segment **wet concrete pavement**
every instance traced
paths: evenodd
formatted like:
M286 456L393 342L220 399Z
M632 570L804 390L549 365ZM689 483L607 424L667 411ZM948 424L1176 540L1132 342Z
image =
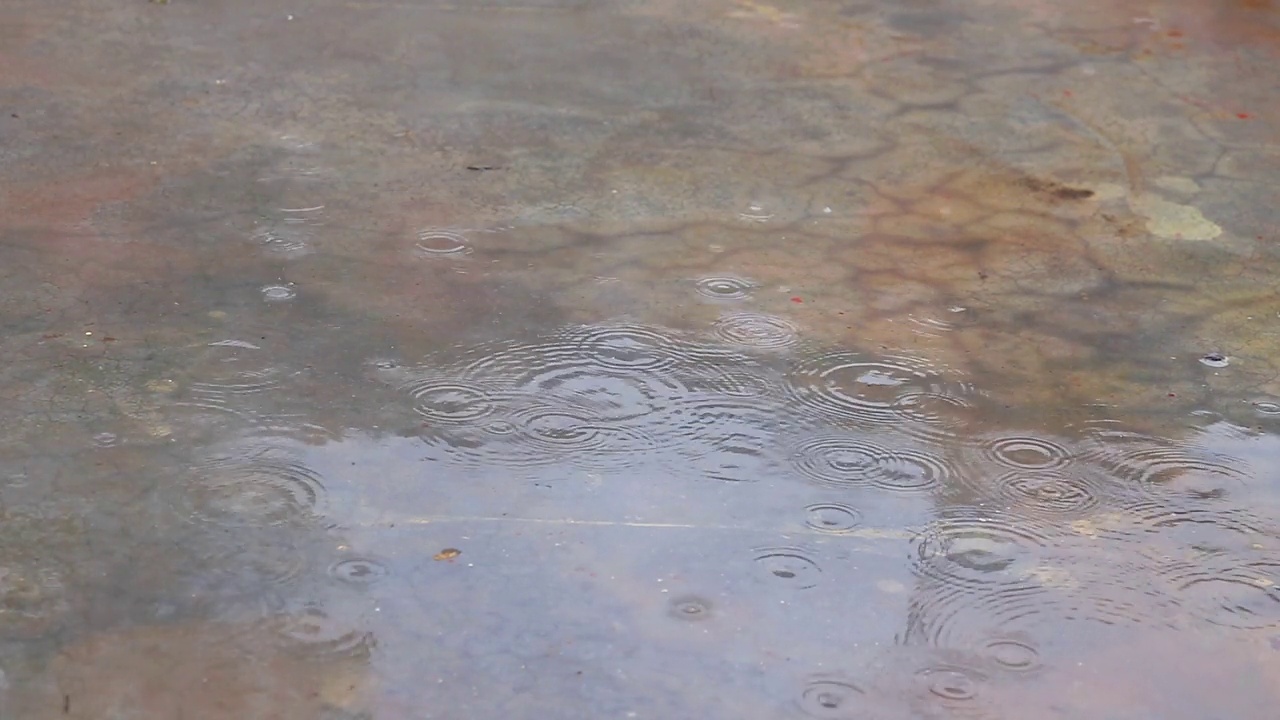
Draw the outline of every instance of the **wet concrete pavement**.
M188 718L718 717L1118 719L1271 718L1280 696L1280 383L1275 222L1280 13L1267 2L730 2L314 2L13 0L0 7L0 661L6 718Z

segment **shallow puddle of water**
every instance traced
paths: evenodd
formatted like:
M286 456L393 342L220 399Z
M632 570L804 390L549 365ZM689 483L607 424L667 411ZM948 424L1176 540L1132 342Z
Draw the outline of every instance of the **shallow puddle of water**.
M1279 109L1271 85L1280 15L1268 2L789 2L625 0L505 2L30 2L0 8L0 528L0 715L25 718L387 720L454 717L1027 718L1032 720L1270 718L1280 697L1280 326L1274 220Z

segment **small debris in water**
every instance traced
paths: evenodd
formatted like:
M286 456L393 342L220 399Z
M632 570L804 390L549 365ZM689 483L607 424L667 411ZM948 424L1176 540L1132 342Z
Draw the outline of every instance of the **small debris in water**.
M436 561L443 561L455 559L461 554L461 551L455 548L446 548L434 555L433 559Z

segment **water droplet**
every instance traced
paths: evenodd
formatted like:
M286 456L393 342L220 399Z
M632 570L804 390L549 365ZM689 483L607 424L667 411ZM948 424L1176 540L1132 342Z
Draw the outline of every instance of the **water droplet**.
M1227 367L1230 363L1229 359L1225 354L1217 352L1212 352L1204 355L1200 358L1200 362L1205 365L1212 368L1222 368Z
M784 583L796 589L809 589L815 587L819 581L822 570L815 561L808 556L805 550L791 547L757 548L755 560L769 580Z
M421 255L426 257L457 256L465 255L471 253L471 247L463 234L455 230L436 228L430 228L419 231L414 249Z
M920 451L909 449L891 450L869 442L850 437L833 436L812 438L801 443L793 453L793 462L802 473L821 484L836 487L877 487L882 489L906 492L930 490L946 482L952 471L945 460Z
M989 641L985 646L985 653L997 667L1007 671L1024 672L1036 668L1039 664L1039 652L1030 644L1019 640L1008 638L1000 638Z
M331 565L328 572L330 576L342 582L355 585L369 585L377 582L387 575L389 571L385 565L378 561L370 558L356 557L341 560Z
M980 685L986 678L972 670L955 666L937 666L923 669L917 673L917 677L922 680L932 694L947 701L967 701L976 697Z
M807 507L805 523L810 528L820 532L837 534L849 532L858 526L861 520L859 514L854 508L836 503L819 503Z
M94 435L92 439L94 446L101 448L106 448L113 447L118 444L119 439L114 433L106 432L102 432Z
M293 300L296 296L296 291L292 284L286 285L268 285L261 288L261 292L265 301L270 302L283 302Z
M1019 470L1048 470L1059 469L1067 465L1072 459L1072 453L1064 445L1048 439L1031 436L1007 436L988 441L984 446L985 451L994 461Z
M729 343L755 349L780 349L796 344L799 338L798 329L790 322L780 317L748 312L738 312L722 315L713 326L713 334L718 338Z
M1093 509L1099 502L1099 488L1092 483L1088 475L1066 475L1054 472L1014 471L996 479L997 490L1008 505L1009 510L1045 515L1074 514Z
M695 288L698 293L706 297L721 300L740 300L748 298L757 285L748 280L731 276L713 276L702 278L696 281Z
M841 678L825 676L820 676L812 679L807 683L798 700L799 708L808 716L825 720L857 717L858 707L863 698L864 691L851 681Z
M299 463L278 459L252 458L252 459L216 461L202 468L200 478L189 488L192 516L220 524L276 525L306 520L323 515L327 498L324 480L316 473Z
M669 605L669 614L678 619L688 621L702 621L711 617L712 603L702 598L694 596L681 596L673 599Z
M398 369L401 365L397 360L386 358L381 358L370 361L370 365L375 369L381 371L390 371Z

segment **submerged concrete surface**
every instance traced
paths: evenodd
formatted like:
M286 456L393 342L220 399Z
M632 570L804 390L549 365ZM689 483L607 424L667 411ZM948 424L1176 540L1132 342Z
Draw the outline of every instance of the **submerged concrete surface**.
M1276 294L1280 12L1266 0L858 2L635 1L320 2L10 0L0 7L0 706L4 717L109 719L571 717L1180 719L1273 717L1280 697L1280 297Z

